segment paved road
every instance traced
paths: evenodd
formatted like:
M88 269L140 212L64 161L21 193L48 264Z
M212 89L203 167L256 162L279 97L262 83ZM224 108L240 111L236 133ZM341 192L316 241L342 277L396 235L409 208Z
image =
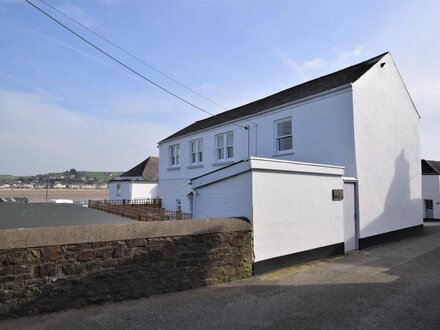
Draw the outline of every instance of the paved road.
M284 269L247 280L211 287L142 299L32 317L0 322L0 329L210 329L261 329L265 328L286 329L440 329L440 224L428 224L423 236L393 243L386 244L343 256Z

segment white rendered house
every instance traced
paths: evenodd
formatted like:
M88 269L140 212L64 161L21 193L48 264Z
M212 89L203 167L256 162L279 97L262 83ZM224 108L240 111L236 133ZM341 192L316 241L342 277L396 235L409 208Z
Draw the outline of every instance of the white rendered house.
M422 160L422 197L424 201L424 219L436 219L440 220L440 161Z
M301 184L305 190L314 185L313 175L327 177L326 168L336 167L331 176L339 176L339 182L323 183L325 189L351 191L355 209L347 211L342 204L331 212L340 216L340 224L334 228L339 234L325 241L310 245L297 244L293 249L293 253L317 248L321 246L344 243L343 213L352 212L354 217L355 247L382 238L385 233L418 230L422 227L422 210L419 131L420 117L389 52L361 63L293 87L270 96L194 123L159 142L160 152L160 176L159 195L165 208L173 210L180 207L184 212L193 212L194 217L245 216L252 221L256 220L257 199L270 198L278 189L272 183L280 179L272 173L286 173L306 175L309 179L292 181L290 185ZM301 192L286 191L270 204L278 210L279 205L302 207ZM314 219L328 216L316 206L308 210ZM273 222L268 213L266 217L259 217L259 224ZM265 171L271 171L272 181L260 176ZM291 215L293 223L299 221L296 213ZM232 186L226 178L235 178ZM312 202L312 188L307 201ZM243 160L249 165L236 165ZM246 179L246 172L254 173ZM258 234L254 222L254 236Z
M158 157L150 156L142 162L123 174L110 180L108 188L108 200L136 200L158 198L158 179L159 161Z

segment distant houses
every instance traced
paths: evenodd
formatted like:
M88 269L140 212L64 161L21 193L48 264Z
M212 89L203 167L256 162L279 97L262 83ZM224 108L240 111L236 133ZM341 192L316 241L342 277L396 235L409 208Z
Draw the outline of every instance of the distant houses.
M54 189L104 189L102 190L108 189L108 183L80 184L75 183L73 184L65 184L60 182L56 182L48 185L35 183L36 184L21 184L23 183L6 184L0 185L0 189L47 189L45 188Z
M82 171L77 171L73 169L72 170L58 173L41 174L29 176L22 176L0 175L0 189L47 189L45 188L54 189L108 189L108 181L115 176L120 174L122 172L104 172Z

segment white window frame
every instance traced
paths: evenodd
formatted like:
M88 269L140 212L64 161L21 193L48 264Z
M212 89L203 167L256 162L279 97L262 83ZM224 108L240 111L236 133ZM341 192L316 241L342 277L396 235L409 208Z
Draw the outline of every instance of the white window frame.
M203 164L203 139L197 139L189 142L189 151L190 155L189 156L190 164L193 165L198 165Z
M180 144L169 145L169 166L172 167L179 167L180 165Z
M279 155L291 153L293 152L294 143L293 136L293 122L292 117L287 117L289 118L285 118L274 121L274 146L275 154ZM290 121L291 125L291 134L283 135L278 136L278 124L288 121ZM279 145L279 141L284 138L288 138L289 136L291 139L292 148L288 149L280 150Z
M121 194L121 186L118 182L118 184L116 184L116 196L120 196Z
M233 131L229 131L215 136L215 158L217 162L228 161L233 160L234 158L234 136ZM232 137L232 142L229 146L228 144L228 136ZM223 145L224 146L219 147L219 141L222 141ZM231 151L232 155L233 156L229 157L229 151ZM220 153L222 153L223 157L220 157Z

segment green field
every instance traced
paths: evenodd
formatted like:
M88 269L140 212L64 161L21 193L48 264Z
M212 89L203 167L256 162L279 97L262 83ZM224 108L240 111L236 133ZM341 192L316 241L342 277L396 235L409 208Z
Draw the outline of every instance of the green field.
M123 173L122 172L100 172L86 171L84 172L83 172L88 179L93 179L95 178L101 181L103 181L107 182L114 177L119 175ZM108 175L110 173L112 174L112 176Z
M17 177L10 175L0 175L0 185L5 184L9 184L15 182L17 179Z

